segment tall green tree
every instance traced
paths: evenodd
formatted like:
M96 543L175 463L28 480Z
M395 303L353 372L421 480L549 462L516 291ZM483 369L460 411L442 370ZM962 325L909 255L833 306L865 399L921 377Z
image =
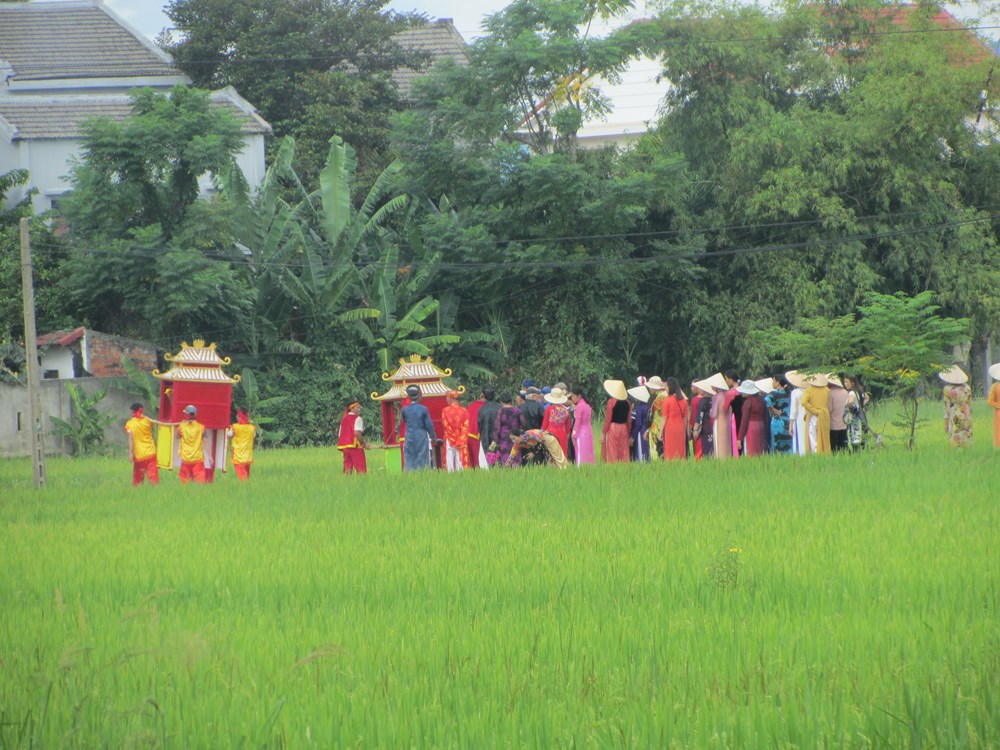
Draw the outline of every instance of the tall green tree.
M870 293L857 314L835 318L802 318L791 331L776 327L755 334L778 360L806 371L826 371L833 369L861 376L867 386L879 389L883 394L899 399L904 426L908 431L908 448L913 449L921 398L927 380L952 365L951 348L969 340L970 320L944 317L932 291L926 291L916 295Z
M415 21L415 17L386 10L387 0L248 0L236 3L225 0L172 0L165 9L179 35L161 41L195 85L210 88L231 85L256 106L273 127L276 138L293 135L299 144L297 170L311 190L325 162L329 138L337 133L354 146L366 164L380 161L379 155L387 148L388 116L401 106L390 73L400 66L418 67L426 61L422 56L402 50L392 37Z
M133 114L122 122L107 118L92 118L82 124L82 157L73 164L70 175L73 189L61 208L76 234L122 240L133 229L158 225L165 241L169 241L184 223L188 210L199 197L199 179L203 176L225 174L243 147L239 123L230 113L213 105L207 93L178 84L167 95L150 89L137 89L129 96Z
M230 239L224 222L209 201L199 196L199 180L228 172L233 167L235 154L243 147L239 125L233 116L213 105L205 92L178 85L167 95L147 89L136 90L131 97L134 116L122 122L99 117L84 123L82 156L70 172L72 192L60 209L69 225L69 240L74 249L67 262L64 289L75 306L78 321L104 331L162 341L202 334L217 340L231 333L228 324L246 305L244 291L224 251Z

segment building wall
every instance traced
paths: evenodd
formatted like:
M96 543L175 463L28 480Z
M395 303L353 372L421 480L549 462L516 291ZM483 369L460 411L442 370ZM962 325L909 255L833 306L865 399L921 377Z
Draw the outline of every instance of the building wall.
M0 458L31 456L31 427L28 414L28 395L26 387L0 383ZM137 400L136 396L116 386L117 379L93 378L81 378L73 382L87 394L103 389L108 395L98 405L99 410L115 414L115 420L106 431L106 441L109 445L124 447L127 443L124 427L125 422L130 418L129 405ZM63 440L55 436L49 417L54 416L69 422L72 418L72 404L65 381L51 380L41 382L41 400L44 417L43 426L45 452L49 455L69 455L70 446Z
M20 167L29 171L29 186L39 189L33 200L33 208L36 214L49 210L53 207L53 201L70 191L69 177L71 159L81 156L81 142L75 139L57 140L41 140L6 142L0 137L0 175ZM244 148L235 159L250 186L257 186L262 183L266 169L265 160L264 137L260 135L243 135ZM16 188L6 198L3 208L9 208L23 197L24 191ZM211 180L206 175L200 182L202 193L209 194L212 188Z
M0 176L16 169L27 168L24 164L19 142L10 142L7 138L4 129L0 126ZM14 187L0 202L0 209L9 209L22 200L28 187Z
M40 367L44 379L45 373L56 370L58 379L72 379L75 375L73 361L73 350L66 347L61 347L54 346L47 347L45 352L40 357Z
M121 363L123 357L128 356L142 372L150 372L158 367L156 352L140 344L121 337L88 330L84 334L83 361L83 368L96 378L115 377L125 377L126 373Z
M68 176L70 169L70 159L80 153L80 140L56 140L19 141L24 159L24 168L29 170L30 185L38 189L38 193L33 198L33 208L37 214L52 208L52 201L69 190Z

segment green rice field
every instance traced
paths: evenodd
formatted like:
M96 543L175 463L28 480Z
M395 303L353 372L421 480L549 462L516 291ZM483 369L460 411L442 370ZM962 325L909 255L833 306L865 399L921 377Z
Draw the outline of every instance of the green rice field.
M859 455L496 472L385 474L374 451L367 477L343 477L333 448L259 452L250 484L225 475L215 485L182 487L168 474L157 488L130 488L130 465L123 457L48 461L48 488L35 492L28 460L0 461L0 748L997 748L1000 744L1000 460L991 447L990 418L978 404L976 444L961 452L948 448L933 404L915 453L896 446Z

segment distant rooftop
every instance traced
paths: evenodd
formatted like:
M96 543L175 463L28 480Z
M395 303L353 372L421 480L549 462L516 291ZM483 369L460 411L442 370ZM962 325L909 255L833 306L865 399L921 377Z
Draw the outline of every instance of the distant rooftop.
M406 50L426 53L430 58L428 69L420 70L401 68L393 72L393 79L403 100L410 99L414 80L423 75L439 61L449 59L460 65L468 65L468 59L465 41L454 25L451 18L443 18L405 30L394 37L394 41Z
M16 129L12 140L71 139L81 136L81 122L93 117L108 117L116 121L123 121L132 115L130 99L123 95L102 97L94 96L33 97L22 100L11 97L0 98L0 120L7 122ZM213 94L212 99L215 106L222 108L234 115L241 125L243 133L254 134L270 134L270 128L265 121L255 114L246 111L228 98L224 90Z
M0 60L13 68L13 79L19 81L65 78L115 78L141 76L181 75L171 58L140 34L134 33L117 18L98 0L75 0L71 2L0 2Z

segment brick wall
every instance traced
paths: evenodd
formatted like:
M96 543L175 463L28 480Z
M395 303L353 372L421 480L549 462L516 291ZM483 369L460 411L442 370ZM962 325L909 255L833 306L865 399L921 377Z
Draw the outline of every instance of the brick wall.
M86 367L93 377L122 377L126 375L121 363L122 356L128 356L141 371L150 372L158 367L157 355L154 349L144 344L117 336L87 330L85 339L87 350Z

